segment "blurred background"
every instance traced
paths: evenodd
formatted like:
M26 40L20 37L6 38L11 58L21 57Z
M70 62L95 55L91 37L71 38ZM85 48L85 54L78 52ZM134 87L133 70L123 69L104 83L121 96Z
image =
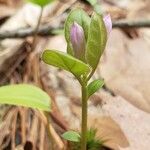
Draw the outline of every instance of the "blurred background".
M41 23L36 40L33 45L34 34L35 28L37 24L40 13L40 7L26 2L22 0L0 0L0 86L9 84L22 83L27 83L37 85L48 93L52 99L52 110L50 113L52 125L52 135L55 145L55 149L61 150L65 145L60 136L67 129L80 130L81 109L80 96L80 86L73 76L67 72L48 66L42 62L41 57L43 50L48 49L57 49L66 53L66 42L64 38L63 26L68 13L75 8L83 8L90 16L94 10L103 14L110 14L113 22L113 29L108 38L107 46L95 74L92 79L104 78L105 82L104 88L90 98L88 111L89 115L88 121L89 127L98 128L97 136L103 139L108 139L104 145L110 149L119 150L148 150L150 141L150 50L150 0L72 0L65 0L55 1L44 7ZM25 108L5 105L0 105L0 150L48 150L48 141L46 135L45 121L39 111Z

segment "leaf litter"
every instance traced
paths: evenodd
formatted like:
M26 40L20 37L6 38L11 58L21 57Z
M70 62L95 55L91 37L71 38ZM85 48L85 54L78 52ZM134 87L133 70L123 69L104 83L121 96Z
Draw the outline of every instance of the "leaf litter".
M124 30L115 29L111 34L105 53L101 62L100 68L98 68L94 78L101 77L105 78L105 86L116 96L112 96L109 91L104 89L96 94L95 97L91 97L91 101L89 103L89 121L91 126L99 127L99 131L97 136L100 136L112 139L106 145L115 149L124 149L122 147L128 147L129 150L144 150L149 148L149 143L150 139L149 132L150 118L149 114L140 110L143 110L149 113L150 107L149 92L150 88L148 84L149 82L149 47L149 38L148 29L134 30L139 36L133 36L130 40ZM29 82L35 83L42 87L53 97L54 113L51 113L55 128L60 135L66 128L79 129L80 109L79 96L80 96L78 82L73 87L74 78L69 74L60 70L45 67L37 58L41 52L40 50L46 48L55 48L63 51L66 47L64 40L61 35L57 36L44 38L39 37L36 51L31 60L31 68L24 69L26 65L27 57L29 55L30 51L31 38L15 40L1 40L2 48L0 56L5 59L0 61L3 65L6 59L2 56L6 55L7 60L13 56L16 51L22 50L22 46L26 50L26 54L9 74L3 83L19 83L23 81L25 75L28 83ZM7 106L8 111L7 112L0 127L1 132L5 127L5 131L0 137L0 145L4 147L11 146L17 149L29 148L39 146L41 150L43 145L47 146L48 140L43 141L45 134L45 129L44 120L41 120L41 114L30 110L14 107L12 108ZM148 0L144 3L139 0L132 2L129 1L125 3L116 1L110 2L109 0L104 4L104 8L110 11L115 18L128 18L132 19L136 16L137 19L139 11L141 16L143 11L143 15L148 17ZM24 21L22 9L15 15L11 17L3 26L0 30L10 29L10 26L17 29L21 27L34 26L35 20L32 20L30 15ZM60 15L68 6L63 7L60 3L62 12L58 12ZM14 119L14 125L12 129L10 119ZM97 104L95 107L92 102L97 98ZM40 144L38 144L36 139L39 135ZM62 142L58 140L56 147ZM30 121L25 122L26 118L31 119ZM40 129L39 134L34 131ZM68 4L72 7L73 1ZM5 74L7 70L3 70L3 74ZM36 76L40 71L40 77ZM129 29L128 33L133 35ZM138 1L142 5L137 5ZM4 137L8 137L6 142ZM112 10L110 6L114 5ZM2 44L7 41L8 44ZM43 16L43 18L43 24L45 21ZM50 83L46 83L48 79ZM74 101L70 101L70 99L74 99ZM6 122L8 126L4 126ZM22 54L23 50L18 56ZM10 47L11 44L15 45ZM21 135L21 141L15 141L20 140ZM12 144L9 144L11 140ZM26 130L28 131L26 135Z

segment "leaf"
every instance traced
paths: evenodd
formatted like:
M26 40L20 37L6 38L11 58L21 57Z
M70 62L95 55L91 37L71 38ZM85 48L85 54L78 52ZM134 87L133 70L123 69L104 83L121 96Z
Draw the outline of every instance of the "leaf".
M38 5L42 7L43 7L48 4L54 1L55 0L27 0L27 1Z
M102 150L103 144L105 141L101 140L103 139L98 139L100 138L96 136L97 130L97 129L90 128L89 130L88 128L86 135L87 133L87 150ZM81 137L78 142L71 142L71 147L73 147L73 150L80 150L81 148L81 141L82 143L81 139ZM81 133L80 134L81 136Z
M67 43L67 53L70 53L68 54L73 55L73 49L71 44L70 35L70 31L71 27L74 22L78 23L81 27L82 25L82 27L84 31L86 41L87 41L88 35L88 30L90 23L90 17L81 9L76 9L72 11L71 11L67 19L66 18L65 27L65 36Z
M88 92L88 97L89 97L99 90L101 87L102 89L102 87L104 84L104 80L95 80L93 81L89 84L87 88Z
M96 136L100 138L103 142L104 140L103 145L104 145L109 148L114 150L118 150L121 148L119 147L125 148L129 146L129 143L127 138L117 122L112 119L111 117L107 116L97 117L89 116L89 127L95 128L98 129L96 133Z
M12 105L23 106L28 107L35 108L46 111L50 111L50 97L43 91L39 88L35 86L24 84L17 84L15 85L9 85L0 87L0 103L3 104L8 104Z
M96 68L99 62L99 60L105 48L106 43L107 39L107 33L103 19L103 17L96 13L94 13L94 15L92 17L90 26L88 36L88 38L86 52L86 59L89 65L94 69Z
M97 3L97 4L94 5L93 8L94 6L94 11L99 14L102 14L103 12L102 6Z
M132 41L128 42L128 37L127 37L120 31L116 31L111 35L111 39L109 42L108 47L108 51L106 51L106 53L107 61L103 62L100 67L101 67L101 76L105 79L105 83L108 89L110 89L115 95L119 95L124 98L123 99L128 101L131 104L138 108L145 112L150 113L150 51L149 42L144 40L142 37L135 41ZM134 55L134 58L129 58L128 54L131 53ZM139 112L135 112L131 109L130 111L133 113L140 113L140 110L139 111ZM129 46L128 47L128 51L127 53L127 48L125 45ZM142 48L142 53L141 51Z
M79 142L80 140L80 136L77 132L73 131L68 131L66 132L61 136L64 138L64 139L70 141L75 142Z
M97 4L97 0L85 0L88 2L93 6Z
M66 70L79 77L80 76L83 74L88 73L90 70L89 66L81 61L75 58L68 54L55 50L45 50L42 55L42 58L44 62L48 64L59 68L62 69Z

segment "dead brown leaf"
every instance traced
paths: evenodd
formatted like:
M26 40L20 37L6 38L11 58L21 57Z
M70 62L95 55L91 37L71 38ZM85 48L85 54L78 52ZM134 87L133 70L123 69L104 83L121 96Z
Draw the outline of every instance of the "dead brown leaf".
M15 13L15 9L11 8L8 8L8 7L4 5L0 5L0 13L1 11L0 16L0 20L10 16L14 14Z
M131 103L137 107L147 112L150 112L150 99L149 95L150 89L150 77L149 79L150 73L150 50L149 52L150 47L149 43L141 37L137 38L138 39L129 40L123 33L118 30L114 30L111 34L101 65L101 74L105 81L107 87L112 90L115 94L120 95L126 99Z
M106 142L104 142L104 145L111 148L115 150L119 150L119 147L124 147L124 148L129 146L129 143L126 137L120 127L111 117L107 116L103 116L103 117L96 118L92 117L89 117L89 126L92 126L90 127L98 129L97 132L97 136L101 139L105 141L106 139Z

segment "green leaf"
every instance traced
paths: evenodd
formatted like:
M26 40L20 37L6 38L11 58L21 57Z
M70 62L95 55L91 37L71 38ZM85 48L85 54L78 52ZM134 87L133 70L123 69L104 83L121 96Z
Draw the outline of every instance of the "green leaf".
M77 132L73 131L68 131L66 132L61 136L64 138L64 139L70 141L75 142L79 142L80 140L80 136Z
M87 147L86 145L87 149L88 150L101 150L105 147L104 146L105 141L97 136L97 129L93 129L91 128L89 129L88 129L86 134L87 136ZM71 142L71 144L70 144L73 149L74 150L81 150L81 141L82 143L81 139L81 137L79 142Z
M48 64L59 68L62 69L66 70L70 72L76 76L80 77L83 74L89 73L90 69L88 65L77 59L68 54L55 50L45 50L42 55L42 58L44 62Z
M92 7L94 7L94 11L99 14L102 14L103 12L101 5L97 4L96 4Z
M98 0L86 0L93 8L96 13L101 14L103 13L101 6L98 2Z
M76 9L72 11L71 11L67 19L66 18L65 27L65 36L67 43L67 53L70 53L68 54L73 55L73 50L70 38L70 33L71 27L74 22L78 23L81 27L82 25L82 27L84 31L86 41L88 37L88 30L90 23L90 17L81 9Z
M101 87L102 89L102 87L104 84L104 80L95 80L93 81L89 84L87 88L88 92L88 97L89 97L99 90Z
M88 2L93 6L96 4L97 4L97 0L85 0Z
M12 105L23 106L28 107L35 108L46 111L50 111L50 97L43 91L39 88L38 87L26 84L16 84L14 85L8 85L0 87L0 103L3 104L8 104Z
M42 7L43 7L48 4L54 1L55 0L27 0L27 2L30 2L38 5Z
M51 31L51 34L56 35L64 35L64 30L62 29L55 29Z
M94 70L97 66L99 62L99 60L101 56L102 55L106 45L107 37L107 33L105 25L103 19L103 17L96 13L94 13L94 15L92 17L89 30L88 37L86 52L86 58L87 62L93 69Z

